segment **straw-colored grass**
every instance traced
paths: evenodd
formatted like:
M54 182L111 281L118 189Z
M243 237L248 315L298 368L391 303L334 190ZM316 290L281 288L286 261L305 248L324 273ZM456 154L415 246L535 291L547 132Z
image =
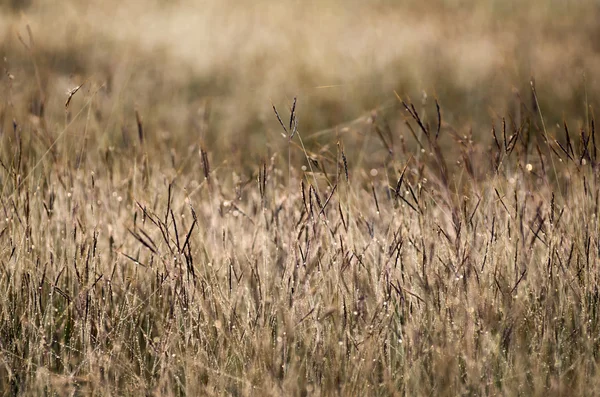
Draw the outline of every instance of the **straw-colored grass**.
M598 155L594 111L598 89L597 6L585 1L570 5L492 1L469 8L454 1L413 2L232 2L106 2L0 3L0 53L4 58L0 97L0 392L5 395L522 395L594 395L600 384L597 366L600 350L599 293L600 255Z

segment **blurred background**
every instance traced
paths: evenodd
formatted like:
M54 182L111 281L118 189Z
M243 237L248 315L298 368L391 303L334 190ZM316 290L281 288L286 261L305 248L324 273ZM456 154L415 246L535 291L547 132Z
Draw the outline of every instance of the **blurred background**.
M1 0L0 5L0 50L4 71L0 81L6 99L0 107L0 120L3 130L12 130L12 120L44 118L49 130L63 128L67 122L82 123L67 134L77 140L85 127L95 146L127 146L136 136L136 108L144 122L148 139L179 151L201 142L213 151L225 151L241 157L249 150L262 154L286 144L272 110L273 103L286 119L293 99L297 95L301 137L307 142L330 141L342 133L346 144L357 134L367 134L374 115L384 118L393 130L403 128L404 114L394 93L411 100L428 110L437 98L443 107L444 120L459 130L468 129L489 135L490 126L504 116L518 120L520 112L535 111L529 82L534 78L541 109L550 131L565 117L583 124L598 97L600 61L600 3L590 0L568 1L537 0L465 1L456 0L404 1L379 0L267 1L213 0L81 1ZM86 82L65 113L66 91ZM28 103L28 116L14 104ZM79 113L89 102L92 112Z

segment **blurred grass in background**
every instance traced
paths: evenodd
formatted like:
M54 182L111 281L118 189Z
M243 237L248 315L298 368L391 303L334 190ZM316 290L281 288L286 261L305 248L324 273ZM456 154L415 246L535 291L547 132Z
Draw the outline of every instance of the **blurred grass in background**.
M65 91L89 79L85 92L89 98L96 90L91 136L101 144L116 144L124 129L135 131L134 106L152 128L147 131L169 146L185 147L201 139L214 150L240 153L241 148L264 151L265 143L276 144L270 105L288 103L297 95L304 115L300 125L306 139L314 133L366 116L374 109L395 121L400 118L394 92L420 102L424 94L438 98L445 110L445 118L457 128L469 126L487 131L499 113L517 116L521 101L531 109L530 79L536 81L542 111L548 116L550 128L565 115L586 115L586 99L593 103L600 84L593 71L600 68L598 17L600 6L594 1L497 1L475 2L442 0L430 1L253 1L134 1L124 3L110 0L103 2L66 1L62 2L4 2L0 16L0 52L5 58L4 67L15 75L12 94L39 102L40 90L33 81L33 63L17 35L27 36L25 25L30 25L35 42L32 54L38 65L41 89L47 113L63 119ZM6 130L15 116L10 109L2 109L2 126ZM75 99L72 112L76 112L84 98Z

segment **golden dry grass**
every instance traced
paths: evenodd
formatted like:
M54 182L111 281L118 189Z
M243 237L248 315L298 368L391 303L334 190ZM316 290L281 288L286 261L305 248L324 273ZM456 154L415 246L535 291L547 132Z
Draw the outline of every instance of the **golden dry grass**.
M597 5L592 2L494 1L475 4L446 0L428 2L354 1L299 2L181 1L175 2L52 2L0 2L0 48L4 71L0 80L0 311L0 392L8 395L593 395L600 384L597 367L600 344L598 273L600 192L594 111L598 89Z

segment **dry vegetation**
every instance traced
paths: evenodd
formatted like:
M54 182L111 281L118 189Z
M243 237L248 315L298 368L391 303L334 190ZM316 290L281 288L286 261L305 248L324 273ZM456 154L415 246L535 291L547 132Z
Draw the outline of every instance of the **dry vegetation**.
M0 92L0 389L3 395L547 395L594 395L600 388L600 301L599 156L593 105L598 103L600 52L596 41L599 9L593 2L491 1L474 6L451 0L424 2L265 2L156 2L138 2L0 2L0 54L3 58Z

